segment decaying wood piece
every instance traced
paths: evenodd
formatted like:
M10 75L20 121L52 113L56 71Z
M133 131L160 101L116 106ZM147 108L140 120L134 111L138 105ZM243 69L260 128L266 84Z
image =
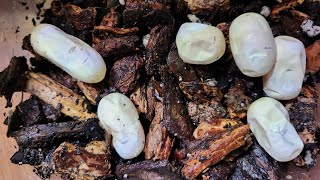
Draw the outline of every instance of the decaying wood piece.
M87 99L93 103L94 104L96 104L96 99L99 95L99 91L92 85L79 81L77 81L77 84L80 89Z
M159 24L168 24L172 25L174 21L174 17L173 17L168 9L170 5L171 0L150 0L146 1L134 0L126 0L125 3L125 8L122 15L123 21L125 26L128 27L137 26L146 28L148 27L152 27Z
M163 75L162 76L164 84L163 89L164 99L163 97L164 107L164 118L163 123L164 125L171 134L172 135L176 136L181 140L185 142L192 139L192 134L193 130L192 125L187 114L187 110L183 100L183 98L178 86L177 86L175 81L173 77L169 75L168 69L163 71Z
M320 70L320 40L318 40L314 42L315 43L306 48L307 64L306 71L314 74Z
M147 95L146 89L147 89L145 85L141 85L143 86L138 87L130 96L131 101L134 103L139 113L147 114L146 113L148 112Z
M172 30L169 26L165 26L159 25L151 29L150 36L146 48L146 66L145 64L146 72L150 75L152 75L158 72L159 72L159 68L161 64L162 65L166 63L166 58L170 41Z
M230 119L215 119L210 122L203 122L199 124L193 133L194 138L197 139L201 139L209 137L213 137L229 131L231 131L237 127L239 127L241 124L237 121Z
M100 24L100 26L107 27L116 27L120 24L120 20L121 16L119 13L114 10L114 8L111 8L110 12L105 15L102 20Z
M197 125L198 124L204 122L209 122L216 118L222 118L226 116L227 112L225 107L218 101L217 101L211 100L213 101L201 103L195 102L189 102L187 103L187 107L188 113L193 123Z
M87 107L88 106L83 97L75 93L69 89L56 82L52 79L45 75L39 73L29 72L29 78L26 85L25 90L30 93L36 96L45 102L51 105L55 108L59 110L64 114L78 120L84 120L96 117L96 114L88 112Z
M280 17L279 15L281 12L295 7L302 3L303 3L304 0L292 0L292 1L284 3L274 6L274 8L272 10L270 15L271 19L275 19Z
M181 90L189 100L193 101L202 102L209 102L213 100L219 101L222 99L223 95L221 92L221 90L215 86L215 84L211 81L201 82L195 81L191 81L193 82L183 82L179 83L179 86Z
M125 94L133 90L137 84L137 81L140 75L140 74L139 70L142 65L142 58L138 55L131 55L133 56L128 56L121 59L115 62L114 66L111 68L110 73L110 77L109 82L110 86L117 88L120 92Z
M226 10L230 8L230 0L209 0L211 1L205 0L185 0L188 4L189 9L194 13L196 14L200 13L204 11L211 12L219 9Z
M104 141L93 141L88 144L85 148L76 146L70 143L66 142L62 143L52 154L52 162L55 167L55 171L60 174L65 178L72 179L82 180L86 179L91 180L102 178L111 173L110 154L108 147Z
M157 102L155 108L155 116L150 126L149 132L146 138L146 142L144 151L145 153L145 159L162 160L168 160L170 155L171 151L174 141L169 135L166 128L162 125L163 117L163 103L161 102Z
M204 170L208 167L215 164L225 158L229 153L238 148L242 146L246 143L246 140L250 138L249 131L250 133L249 125L243 125L223 135L219 138L208 139L200 140L201 142L196 147L189 149L189 153L183 167L181 171L185 178L192 179L196 177Z
M236 163L232 162L222 162L214 166L209 168L209 170L202 174L202 180L224 180L228 179L230 175L234 172L234 169L236 165Z
M167 58L167 64L169 68L173 74L176 79L180 81L186 82L195 81L199 81L199 80L194 69L192 68L190 64L185 64L179 56L177 48L175 43L174 42L171 46L170 51Z
M66 10L66 11L65 15L68 22L72 24L76 30L81 30L88 29L93 27L95 23L96 13L97 15L96 9L93 7L89 7L85 9L81 9L81 8L75 5L68 4L64 6Z
M68 139L72 140L73 139L82 139L82 141L87 140L91 138L92 140L99 139L103 138L104 132L100 127L98 121L94 119L83 121L72 121L57 123L39 124L29 127L25 127L20 130L12 132L11 136L15 138L19 146L31 148L44 147L63 140Z
M18 91L22 91L25 85L27 79L26 74L28 70L27 61L25 57L13 57L10 62L9 66L3 70L0 74L0 97L4 95L7 101L7 105L10 105L11 98L14 92Z
M116 173L119 179L127 178L131 179L142 180L180 180L182 179L178 174L176 171L176 167L168 161L166 160L160 161L144 160L146 161L141 161L137 163L128 165L122 164L124 165L117 166Z
M126 54L130 52L134 52L136 49L135 44L139 41L139 37L134 35L128 35L130 36L114 37L108 37L104 39L99 40L95 39L94 48L101 56L106 58L107 57L111 56L116 57L122 57L126 55Z
M291 122L297 131L299 135L304 143L304 149L300 155L295 159L293 160L297 166L303 166L310 167L316 164L316 156L318 152L316 133L319 131L319 126L317 120L315 116L316 113L319 94L318 90L308 85L304 85L302 89L300 94L295 100L287 102L286 107L288 110Z
M256 142L255 142L250 150L244 156L240 158L235 162L233 162L236 166L236 167L233 173L229 178L230 180L234 180L251 179L263 180L267 179L274 180L282 179L286 172L286 165L275 160L267 154L263 148Z
M246 82L242 80L236 80L234 85L229 89L227 94L226 95L227 100L226 100L228 112L231 119L237 118L241 119L245 117L247 113L247 111L252 100L251 98L245 95L246 89L245 84Z

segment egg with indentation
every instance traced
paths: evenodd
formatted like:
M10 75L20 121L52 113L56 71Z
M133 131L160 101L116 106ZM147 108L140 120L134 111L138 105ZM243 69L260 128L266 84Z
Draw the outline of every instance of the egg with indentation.
M193 23L185 23L181 25L177 34L176 39L176 43L179 55L182 60L186 63L203 65L212 63L218 60L222 57L225 52L226 44L224 36L220 29L206 24L191 22Z
M248 110L247 115L247 121L250 126L250 128L258 142L269 155L278 161L283 162L291 161L299 155L302 151L304 146L303 142L294 127L290 121L288 112L282 104L278 101L272 98L264 97L257 100L251 104Z
M142 151L144 147L145 143L145 136L144 131L139 119L139 115L137 109L129 98L122 94L118 93L111 93L100 100L98 107L98 117L102 126L107 132L112 134L113 139L112 140L113 145L116 151L122 158L127 159L131 159L138 156Z
M305 74L306 64L306 55L305 48L302 42L295 38L288 36L279 36L275 38L277 49L277 55L276 62L274 66L270 72L263 76L263 89L266 94L271 97L276 99L283 100L289 100L294 98L298 96L301 90Z
M76 79L88 83L97 83L103 80L105 76L107 68L105 63L103 59L99 53L90 46L83 41L62 31L62 30L55 26L48 24L40 24L32 31L30 41L31 39L31 44L35 52L44 57L62 69L70 75Z
M276 59L277 51L275 41L272 32L268 23L264 17L259 14L255 13L246 13L237 17L232 23L230 27L229 34L230 45L234 60L235 60L236 64L242 73L248 76L253 77L259 77L264 75L270 71L274 64Z

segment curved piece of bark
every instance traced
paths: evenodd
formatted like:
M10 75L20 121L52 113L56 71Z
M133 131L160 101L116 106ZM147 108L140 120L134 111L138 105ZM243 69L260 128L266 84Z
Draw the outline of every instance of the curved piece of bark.
M103 139L104 131L100 128L99 123L96 119L92 119L85 121L73 121L57 123L40 124L28 127L22 128L21 130L15 131L10 135L15 138L19 146L31 148L45 147L54 143L61 142L61 140L70 139L79 139L83 138L82 141L87 140L98 140Z
M240 126L241 124L237 121L230 119L215 119L211 121L213 122L204 122L200 123L193 133L194 138L197 139L201 139L218 135L226 132L231 131L235 128Z
M55 167L55 171L63 175L64 178L79 179L77 180L84 179L93 180L102 178L111 173L110 154L107 144L103 141L93 141L88 144L85 148L76 146L67 142L62 143L52 154L52 162Z
M245 145L247 139L250 131L249 125L243 125L224 135L217 139L210 139L204 140L194 148L189 151L188 158L185 163L181 171L185 178L189 179L193 179L197 177L200 173L208 167L217 163L226 157L229 153L238 148Z
M184 103L183 98L178 86L176 84L173 77L169 75L168 70L168 69L163 71L163 80L164 84L163 88L164 98L163 100L164 104L164 118L163 123L164 125L171 134L172 135L176 136L181 140L186 142L192 139L192 134L193 130L191 122L187 114L187 109Z
M30 72L26 87L25 88L26 91L38 97L38 98L51 105L55 108L59 110L64 114L78 120L84 120L96 117L96 114L88 112L87 106L88 106L83 97L75 93L69 89L54 81L54 80L43 74L39 73Z
M87 99L93 103L95 106L96 102L96 99L99 95L99 91L92 85L79 81L77 81L77 84L80 89Z
M211 1L205 0L185 0L188 4L189 9L194 13L196 14L205 11L211 12L220 9L225 10L230 8L230 0L209 0Z
M155 108L155 116L150 126L149 132L146 138L146 142L144 151L145 153L145 159L162 160L168 160L169 158L174 141L169 135L166 128L162 125L163 117L163 103L161 102L157 102Z
M10 102L12 96L14 92L18 91L22 91L25 85L27 79L26 74L28 70L28 68L27 61L25 57L13 57L10 62L9 66L3 70L0 74L0 97L5 96L7 103L8 106L11 106Z

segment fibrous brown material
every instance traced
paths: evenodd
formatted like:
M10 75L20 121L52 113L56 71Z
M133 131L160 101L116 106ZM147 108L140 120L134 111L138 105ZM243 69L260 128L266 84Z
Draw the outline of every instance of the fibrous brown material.
M183 62L181 58L179 56L177 48L175 42L171 47L170 51L167 58L167 64L170 70L173 74L176 79L179 80L184 81L182 82L198 81L198 79L196 73L190 65Z
M110 163L110 153L106 144L104 141L93 141L88 144L85 148L76 146L70 143L66 142L62 143L52 154L52 162L55 167L55 171L61 174L64 178L82 180L86 179L91 180L104 177L110 173L111 164Z
M174 141L169 135L166 129L162 124L163 118L163 103L161 102L157 102L155 108L155 116L150 126L148 136L147 134L145 148L144 150L145 154L145 159L162 160L168 160L170 155L171 151Z
M145 85L141 85L143 86L138 87L130 96L131 101L134 103L139 113L147 114L146 113L148 112L147 97L146 89L147 89Z
M238 159L235 163L236 167L233 173L229 178L229 179L234 180L251 179L263 180L267 179L274 180L281 179L285 173L286 169L285 165L275 160L271 157L256 143L255 142L251 150L242 157Z
M280 4L275 6L272 10L270 16L273 19L275 19L280 17L280 13L283 11L293 8L302 3L305 0L292 0L292 1Z
M168 48L170 41L172 30L169 26L164 26L158 25L151 29L150 36L150 37L146 46L146 72L150 75L151 75L159 71L159 66L165 64L167 52L168 52Z
M80 89L87 99L90 101L94 104L96 104L96 99L99 95L100 94L98 89L94 87L94 85L89 84L79 81L77 81L77 84Z
M209 0L211 1L205 0L185 0L188 4L189 9L194 13L196 14L205 11L211 12L219 9L226 10L230 8L230 0Z
M172 135L177 136L180 140L185 141L189 141L192 137L192 131L193 131L191 123L187 114L187 110L185 105L183 101L182 95L179 90L179 89L174 80L173 77L169 76L169 72L163 72L163 82L165 82L163 87L164 99L163 98L164 106L164 119L163 121L164 125L171 134Z
M139 40L139 38L140 37L131 35L132 36L114 37L109 37L105 39L103 39L98 42L94 44L94 48L101 56L106 57L112 56L115 57L122 57L128 53L131 52L135 51L135 45Z
M109 81L110 85L118 89L120 92L125 94L134 89L137 83L139 76L140 75L139 70L142 65L142 58L138 55L134 55L132 56L128 56L116 61L114 65L110 71L110 77Z
M54 81L54 80L43 74L39 73L29 72L29 78L26 85L25 90L30 93L38 97L38 98L51 105L55 108L59 110L64 114L78 120L84 120L96 117L96 114L88 112L87 107L88 106L83 97L75 93L69 89Z
M307 64L306 71L311 73L315 73L319 71L320 69L320 40L318 40L313 43L313 44L306 48Z
M100 24L100 26L105 27L117 27L120 23L120 21L121 15L112 8L109 13L106 14L103 18Z
M205 139L199 144L195 147L189 150L189 154L186 156L188 157L184 164L184 165L181 171L185 178L192 179L196 177L204 170L208 167L215 164L225 158L229 153L245 144L250 132L249 125L244 125L234 129L230 132L223 135L219 138L215 139Z
M194 81L190 82L183 82L179 83L179 86L181 90L186 96L189 100L193 101L204 102L208 102L214 99L214 100L219 101L222 99L223 95L220 90L220 89L215 86L211 81L203 82Z
M19 146L32 148L43 147L47 146L60 141L64 139L81 139L79 138L88 139L100 139L103 135L103 131L100 127L98 121L94 119L84 121L73 121L57 123L39 124L28 127L25 127L20 130L12 132L11 136L15 138Z
M196 124L204 122L209 122L216 118L222 118L226 116L226 110L219 101L211 101L209 102L200 103L194 102L189 102L187 103L187 107L188 113L190 117L194 124Z
M25 57L13 57L10 62L9 66L0 73L0 97L4 95L7 101L7 105L10 105L11 98L14 92L18 91L22 91L26 83L26 78L27 80L26 74L28 70L28 68Z
M119 179L126 178L140 180L178 180L182 179L176 172L176 170L172 164L171 165L169 161L163 160L165 161L154 161L146 160L134 164L126 165L121 165L117 167L116 173Z
M302 89L300 94L295 100L287 102L286 107L288 110L291 122L297 131L302 140L304 144L304 150L297 158L293 160L297 166L304 166L309 167L315 165L316 161L316 156L318 151L317 144L318 141L316 137L316 132L319 131L319 128L317 120L315 117L315 113L317 109L317 105L319 96L319 92L314 88L308 85L304 85Z
M251 104L252 99L249 97L245 95L246 89L245 84L246 82L242 80L236 80L235 84L229 89L227 95L226 93L227 98L226 102L227 104L227 108L230 118L235 119L233 118L237 118L241 119L245 117L250 104Z
M209 170L202 174L202 180L224 180L228 179L228 178L234 171L234 169L236 165L234 162L222 162L209 168Z
M146 1L134 0L126 0L125 6L125 10L124 10L122 15L125 26L131 27L129 26L131 26L148 27L152 27L159 24L168 24L172 25L174 21L174 19L168 9L170 1L171 0L150 0Z
M89 7L85 9L81 9L80 7L73 5L67 4L69 5L65 5L66 13L65 13L67 21L70 23L74 26L76 30L81 30L88 29L93 27L95 23L96 13L97 15L96 9L92 7Z
M201 139L205 138L212 137L222 134L226 132L231 131L237 127L239 127L241 124L238 122L234 120L230 119L215 119L210 122L203 122L199 124L193 133L194 138L197 139Z

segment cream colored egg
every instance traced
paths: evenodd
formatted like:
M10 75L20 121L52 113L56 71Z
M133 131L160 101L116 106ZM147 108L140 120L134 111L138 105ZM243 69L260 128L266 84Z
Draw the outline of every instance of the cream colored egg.
M142 151L144 147L145 141L145 136L143 128L139 120L138 112L136 108L130 99L124 95L119 93L111 93L100 100L98 107L98 117L103 128L112 134L113 138L112 142L114 147L116 151L122 158L127 159L131 159L139 155Z
M248 110L247 115L247 120L251 130L258 142L264 149L269 155L278 161L282 162L291 161L299 155L303 149L304 145L301 139L293 126L290 122L288 112L280 102L274 99L268 97L264 97L257 100L251 104Z
M222 57L224 53L226 48L226 44L224 36L222 32L217 28L209 25L198 23L193 22L189 23L185 23L181 25L177 34L176 39L176 43L178 51L179 56L185 63L194 64L209 64L214 62L218 60Z
M262 76L269 72L273 66L277 55L275 41L272 32L268 23L264 17L259 14L255 13L246 13L237 17L232 23L230 27L229 33L229 37L231 49L234 59L238 67L242 73L248 76L253 77L257 77Z
M44 57L62 69L70 75L75 78L81 81L88 83L97 83L103 80L105 76L106 72L106 65L101 55L90 46L81 40L71 35L67 34L57 27L49 24L40 24L32 31L31 36L31 44L34 50L40 55Z
M301 90L303 81L305 75L306 63L306 55L305 48L302 42L295 38L288 36L279 36L275 38L277 47L277 55L276 62L274 66L270 72L263 76L263 89L266 94L271 97L276 99L283 100L289 100L294 98L298 96Z

